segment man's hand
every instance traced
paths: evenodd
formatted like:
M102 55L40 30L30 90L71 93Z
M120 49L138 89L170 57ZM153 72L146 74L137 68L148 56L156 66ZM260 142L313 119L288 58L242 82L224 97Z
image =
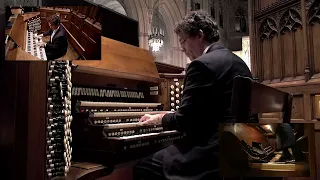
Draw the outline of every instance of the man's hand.
M43 36L43 34L39 34L41 35L36 35L35 34L34 39L38 38L42 38Z
M36 44L39 45L37 46L43 47L47 44L44 42L40 42Z
M146 115L142 116L139 122L140 122L142 126L151 125L161 125L162 123L162 117L166 114L154 114L156 115L144 114Z

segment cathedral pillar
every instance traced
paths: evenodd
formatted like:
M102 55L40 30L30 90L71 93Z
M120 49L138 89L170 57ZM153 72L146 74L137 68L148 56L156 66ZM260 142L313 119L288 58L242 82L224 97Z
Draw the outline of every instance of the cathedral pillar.
M192 9L192 1L191 0L187 0L187 13L185 14L189 14L189 13Z
M140 32L139 35L139 47L144 49L149 50L148 39L148 33L142 32Z

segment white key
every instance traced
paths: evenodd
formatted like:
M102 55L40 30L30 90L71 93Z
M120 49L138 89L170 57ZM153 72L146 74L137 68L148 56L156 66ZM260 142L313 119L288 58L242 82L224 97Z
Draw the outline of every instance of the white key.
M178 134L179 132L174 130L172 131L167 131L156 133L151 133L135 135L130 136L118 137L110 137L107 139L116 140L123 140L128 141L144 139L149 138L163 136L167 135L171 135Z
M137 107L135 108L142 107L147 107L151 108L152 107L156 107L162 104L160 103L128 103L112 102L95 102L81 101L80 104L80 106L84 106L88 107L92 106L97 107L132 107L130 108Z
M142 116L146 114L160 114L165 112L159 111L146 111L144 112L109 112L93 113L94 114L90 117L135 117Z

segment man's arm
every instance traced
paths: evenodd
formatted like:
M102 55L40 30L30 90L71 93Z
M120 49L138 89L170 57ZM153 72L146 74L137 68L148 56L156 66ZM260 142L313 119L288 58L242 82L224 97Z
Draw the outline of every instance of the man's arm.
M63 38L66 38L62 36L60 37L58 37L53 44L49 43L46 44L45 48L50 51L51 50L56 50L62 47L64 43L64 41L67 41Z
M180 108L174 113L169 113L164 115L162 119L162 125L167 128L181 131L185 131L193 128L196 122L194 122L196 119L197 123L201 123L200 119L203 115L204 109L208 100L206 95L209 93L214 93L213 89L213 85L215 80L214 76L212 72L203 62L199 61L193 61L189 66L186 75L185 82L185 86L183 92L181 104Z
M50 28L49 30L43 33L42 35L45 36L51 35L52 31Z

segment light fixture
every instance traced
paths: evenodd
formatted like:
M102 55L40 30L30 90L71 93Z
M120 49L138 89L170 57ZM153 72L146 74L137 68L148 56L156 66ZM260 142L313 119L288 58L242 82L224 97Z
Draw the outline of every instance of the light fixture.
M159 21L158 12L158 8L153 12L156 13L154 17L155 21L155 22L153 26L149 31L148 41L149 45L152 49L153 52L159 52L161 47L163 46L164 42L164 30L160 28Z
M164 32L161 28L155 27L153 27L151 31L149 33L149 46L152 47L152 51L154 52L158 52L163 45L164 41Z

